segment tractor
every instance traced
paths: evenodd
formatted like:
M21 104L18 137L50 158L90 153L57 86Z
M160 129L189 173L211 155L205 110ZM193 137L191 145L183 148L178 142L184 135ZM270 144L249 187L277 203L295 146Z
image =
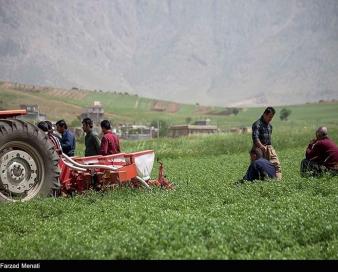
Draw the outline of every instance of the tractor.
M120 153L106 156L76 157L69 157L63 153L58 153L46 133L31 123L21 120L16 117L27 114L26 110L7 110L0 112L0 202L13 201L27 201L38 197L55 196L71 196L90 190L100 191L124 185L136 188L140 187L151 188L151 186L159 186L163 188L173 188L173 184L165 178L163 164L160 160L158 179L149 179L152 170L155 157L154 150L148 150L130 153ZM55 184L60 185L55 189Z

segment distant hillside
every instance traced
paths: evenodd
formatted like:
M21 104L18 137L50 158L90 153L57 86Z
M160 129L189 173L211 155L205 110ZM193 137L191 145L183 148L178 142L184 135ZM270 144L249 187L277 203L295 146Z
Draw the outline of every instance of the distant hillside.
M93 105L94 101L100 101L104 108L106 116L116 122L149 122L156 119L175 119L179 122L185 122L185 118L190 117L194 119L202 118L206 118L207 114L222 114L225 108L217 107L208 107L204 106L183 104L161 100L155 100L141 97L124 92L109 92L85 90L74 88L70 90L60 88L46 87L35 85L15 83L0 81L0 108L5 109L14 109L18 108L20 104L38 104L41 112L47 114L47 117L54 120L62 118L75 121L86 108Z
M212 0L165 0L155 1L123 0L99 1L65 0L2 0L0 6L0 79L25 83L62 87L68 89L74 87L85 89L126 92L140 96L183 103L226 106L271 105L293 104L338 98L338 0L274 0L234 1Z
M136 124L149 124L155 120L163 120L170 124L183 124L196 121L209 119L211 123L222 129L228 129L234 127L247 127L262 114L264 107L241 108L219 107L213 107L194 104L194 105L176 103L168 101L154 100L124 93L113 93L98 91L94 91L75 89L68 90L59 88L43 87L35 85L21 84L0 81L0 109L18 109L20 104L38 104L41 112L47 114L47 118L55 121L62 118L66 119L68 123L78 126L80 125L79 115L85 111L86 107L93 105L94 101L100 101L104 107L105 113L105 117L113 122L113 124L123 123ZM322 123L323 117L332 124L337 124L338 108L338 100L322 100L315 103L310 103L303 105L287 106L292 112L287 123L279 121L279 112L284 106L280 107L276 107L277 112L273 122L278 128L281 123L288 129L296 125L301 127L307 124L314 129L320 125L330 125Z

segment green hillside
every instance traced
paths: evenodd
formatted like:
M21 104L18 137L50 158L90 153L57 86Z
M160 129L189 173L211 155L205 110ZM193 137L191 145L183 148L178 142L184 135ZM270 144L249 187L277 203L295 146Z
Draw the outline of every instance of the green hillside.
M168 101L160 101L152 99L140 97L126 93L111 93L99 91L77 90L67 90L48 88L33 88L28 85L24 85L24 87L8 87L4 82L0 82L0 108L5 109L14 109L18 108L20 104L38 104L41 112L47 114L47 118L53 120L64 118L70 123L77 121L79 123L78 116L84 111L86 107L93 105L94 101L100 101L104 108L107 119L111 120L113 124L124 123L147 124L154 120L165 120L170 124L185 124L187 119L194 121L204 119L210 119L210 123L216 125L222 129L228 129L232 127L244 127L251 126L252 122L260 116L263 110L263 107L245 108L241 109L237 115L226 115L216 114L222 112L225 108L217 107L207 107L196 105L181 104ZM338 110L338 102L334 103L311 104L287 106L287 108L291 110L291 114L287 122L279 120L279 111L284 107L276 107L277 113L273 123L280 127L289 127L301 125L315 127L321 124L324 117L326 124L333 124L337 122ZM157 109L155 105L160 105Z
M157 119L170 120L174 122L185 122L185 118L190 117L193 119L205 118L208 116L199 112L201 107L194 105L180 104L168 101L161 101L140 97L126 93L112 93L97 91L62 90L49 88L40 88L33 89L30 87L6 87L3 81L0 85L0 107L4 109L18 108L20 104L38 104L42 113L46 113L48 118L54 120L62 118L66 118L71 122L87 107L92 106L94 101L100 101L104 108L107 118L113 119L114 122L122 122L145 123L150 122ZM221 107L207 107L207 111L222 111ZM156 103L162 104L160 108L154 109ZM171 110L172 106L176 109Z

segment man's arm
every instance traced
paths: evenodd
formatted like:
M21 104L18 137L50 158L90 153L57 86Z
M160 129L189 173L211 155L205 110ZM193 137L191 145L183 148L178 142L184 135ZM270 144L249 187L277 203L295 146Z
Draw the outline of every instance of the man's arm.
M259 125L255 123L254 123L252 127L252 137L253 143L256 147L261 149L264 153L266 151L266 147L263 145L259 139Z
M258 139L257 138L254 142L254 145L258 148L259 148L263 151L265 152L267 147L261 143L262 142Z
M119 139L116 135L116 145L118 146L116 146L118 153L122 152L120 150L120 146Z
M320 154L320 147L315 140L312 140L308 146L306 152L306 157L308 160L312 160L319 156Z
M104 136L101 141L100 150L99 154L102 155L107 155L108 145L107 139Z
M62 147L63 152L67 154L72 148L72 144L71 140L72 140L69 134L68 133L64 133L62 137L61 145Z
M99 137L97 135L93 135L94 147L97 154L100 154L100 147L101 143Z

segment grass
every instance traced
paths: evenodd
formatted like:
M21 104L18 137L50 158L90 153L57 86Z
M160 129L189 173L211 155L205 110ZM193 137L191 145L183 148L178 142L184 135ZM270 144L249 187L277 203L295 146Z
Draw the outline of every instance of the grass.
M239 185L235 182L243 176L248 165L248 156L246 148L249 140L246 135L224 137L218 136L171 140L165 139L159 142L156 152L161 155L166 167L167 177L176 184L176 190L166 191L156 188L151 191L121 188L105 193L88 192L84 195L72 198L40 199L25 203L6 204L1 207L0 248L7 249L0 252L0 259L338 259L338 216L336 212L338 208L338 177L325 176L318 179L310 178L306 179L299 176L299 164L304 152L304 147L296 147L304 136L301 132L290 147L281 140L285 135L275 135L276 147L282 163L284 177L282 182L258 182ZM133 150L138 143L132 142L124 142L125 148ZM155 142L139 143L141 149L153 146ZM174 152L183 148L179 156L173 156ZM232 150L225 154L226 146ZM201 155L196 155L200 149Z
M0 230L0 260L25 259L224 259L338 259L338 177L300 178L299 167L309 140L313 138L315 128L323 124L328 126L331 137L338 143L337 104L300 105L289 107L292 111L289 122L278 121L278 113L281 107L277 107L277 115L273 121L273 143L282 164L283 182L270 181L240 184L236 182L244 176L249 162L248 150L251 146L251 134L234 135L229 133L207 136L196 136L174 139L164 138L139 142L121 141L122 150L126 152L153 149L158 157L164 162L167 178L176 184L176 189L167 191L156 188L150 191L142 189L136 190L123 187L105 193L91 192L71 198L38 199L25 203L8 203L1 205L0 214L1 221ZM5 92L1 90L0 99L4 105L14 106L21 99L29 103L36 101L49 108L51 113L63 112L69 119L94 100L101 100L116 120L150 121L154 118L166 119L173 123L184 122L186 117L200 118L195 106L189 105L180 108L177 114L149 112L150 100L141 98L137 108L132 108L137 97L124 97L125 101L119 100L120 95L93 93L83 100L49 97L42 93ZM235 126L250 126L261 114L263 108L250 108L234 116L208 116L220 127L225 129ZM77 142L77 155L83 155L83 142ZM152 177L156 176L157 166L153 168Z

